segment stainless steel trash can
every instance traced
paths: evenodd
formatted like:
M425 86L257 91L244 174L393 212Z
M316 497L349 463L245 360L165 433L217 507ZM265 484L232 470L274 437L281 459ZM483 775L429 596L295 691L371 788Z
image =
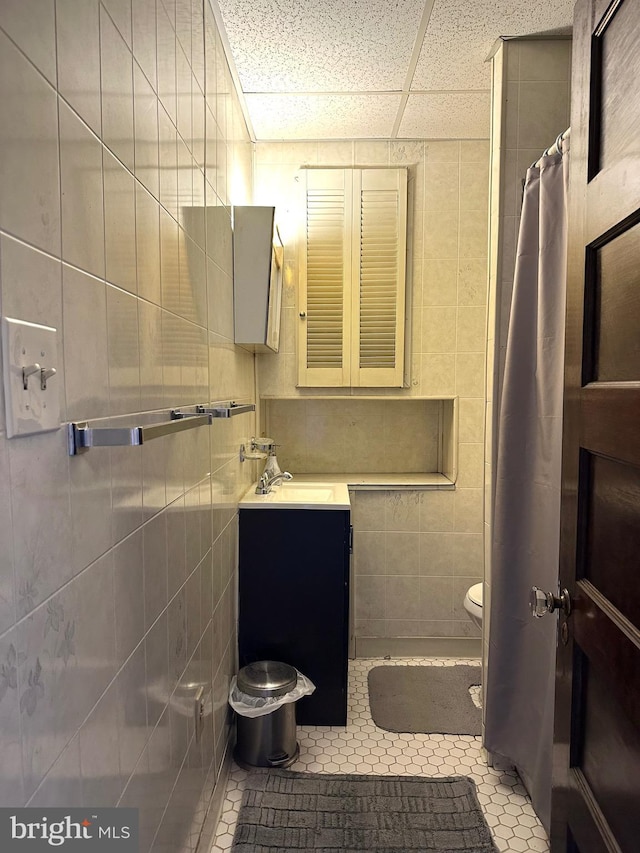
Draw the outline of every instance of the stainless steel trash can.
M270 713L256 717L246 717L237 712L237 741L234 753L234 759L242 768L249 769L256 767L288 767L298 758L299 746L296 740L295 701L280 706ZM297 681L297 672L294 667L283 663L271 661L258 661L242 668L238 673L237 685L240 692L252 697L275 697L282 696L295 688Z

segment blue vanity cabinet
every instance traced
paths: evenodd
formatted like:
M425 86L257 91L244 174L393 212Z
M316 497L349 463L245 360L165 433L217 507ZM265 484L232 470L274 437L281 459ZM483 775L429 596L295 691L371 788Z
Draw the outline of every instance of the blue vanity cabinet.
M261 659L281 661L294 666L314 682L316 690L312 695L299 700L296 706L297 723L308 725L345 725L347 718L347 699L350 515L349 510L275 509L239 509L239 667Z

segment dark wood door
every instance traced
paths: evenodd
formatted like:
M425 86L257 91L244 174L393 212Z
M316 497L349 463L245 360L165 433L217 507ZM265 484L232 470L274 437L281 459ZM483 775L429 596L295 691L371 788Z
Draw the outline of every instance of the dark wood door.
M560 616L557 664L552 825L552 852L635 853L640 850L640 2L633 0L578 0L575 14L569 200L569 243L560 580L572 595L572 614Z

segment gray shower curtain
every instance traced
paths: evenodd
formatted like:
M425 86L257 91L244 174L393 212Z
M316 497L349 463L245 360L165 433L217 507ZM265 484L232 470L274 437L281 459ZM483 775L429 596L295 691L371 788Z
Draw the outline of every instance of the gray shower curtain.
M486 681L485 745L489 752L515 765L531 796L536 813L549 830L557 616L533 619L528 606L530 588L534 585L556 592L558 579L565 298L566 282L566 192L568 173L568 140L560 143L561 153L542 157L527 173L519 234L502 395L499 409L491 574L489 650Z

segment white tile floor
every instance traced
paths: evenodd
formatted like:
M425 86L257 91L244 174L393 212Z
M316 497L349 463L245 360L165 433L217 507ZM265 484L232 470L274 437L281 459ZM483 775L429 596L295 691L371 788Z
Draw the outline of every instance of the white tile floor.
M344 727L298 727L300 757L290 770L313 772L435 776L468 775L476 782L479 800L500 853L548 853L549 847L546 834L517 775L489 768L483 758L480 738L471 736L405 734L392 733L376 727L371 718L368 699L367 674L370 668L381 665L434 665L477 664L477 660L431 658L382 660L371 659L350 661L348 726ZM247 772L234 765L229 778L223 811L211 853L222 853L231 849L234 830Z

